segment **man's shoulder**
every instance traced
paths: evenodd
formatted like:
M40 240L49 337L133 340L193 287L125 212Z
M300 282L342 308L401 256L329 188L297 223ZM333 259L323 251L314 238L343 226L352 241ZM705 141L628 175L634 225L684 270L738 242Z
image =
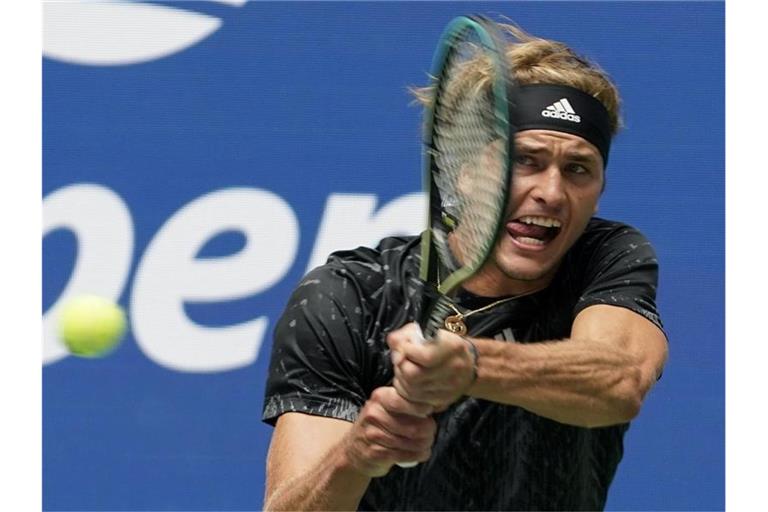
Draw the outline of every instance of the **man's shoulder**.
M324 278L335 277L329 282L334 282L339 280L352 281L358 284L362 291L371 293L372 289L380 287L387 280L399 281L400 277L418 271L418 262L420 258L420 236L394 236L382 239L375 247L360 246L353 249L338 250L330 254L324 264L314 268L303 277L303 282L309 281L326 280Z
M394 236L382 239L375 247L360 246L354 249L340 250L330 254L325 265L330 267L351 266L369 270L378 273L393 266L392 264L406 257L417 254L420 241L420 236Z
M625 222L607 219L599 217L592 217L589 222L585 231L585 235L590 236L598 236L623 231L627 231L635 233L641 233L638 229L631 225Z
M589 222L583 234L569 251L564 261L563 271L569 274L577 274L585 277L598 275L608 268L618 265L630 268L639 264L650 263L657 264L656 252L648 238L638 228L623 222L594 217Z
M623 222L596 217L593 217L589 222L584 232L576 244L575 248L588 249L595 249L617 244L636 245L639 243L649 243L647 238L640 230L633 226Z

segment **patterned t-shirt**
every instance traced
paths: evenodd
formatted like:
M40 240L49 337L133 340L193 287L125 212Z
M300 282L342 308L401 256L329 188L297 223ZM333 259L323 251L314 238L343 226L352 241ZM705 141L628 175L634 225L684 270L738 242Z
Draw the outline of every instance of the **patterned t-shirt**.
M623 453L623 436L629 424L590 429L562 424L517 407L467 397L436 416L438 431L430 460L409 470L396 466L384 477L373 479L359 506L364 510L595 510L604 508L607 492ZM363 248L333 253L326 264L308 273L293 294L276 328L262 418L272 425L281 414L292 411L353 421L374 388L391 384L393 372L385 334L419 317L421 287L417 278L420 260L419 237L385 238L376 249ZM625 224L594 218L563 260L552 283L543 291L511 300L466 318L469 335L520 343L568 339L573 320L580 311L594 304L607 304L630 309L662 328L655 302L658 264L653 247L641 233ZM461 311L473 310L498 301L500 297L480 297L461 291L454 300Z

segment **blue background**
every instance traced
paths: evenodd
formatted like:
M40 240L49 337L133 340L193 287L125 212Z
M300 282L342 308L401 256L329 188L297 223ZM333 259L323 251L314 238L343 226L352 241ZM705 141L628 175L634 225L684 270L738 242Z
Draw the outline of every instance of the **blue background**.
M670 340L670 362L626 438L626 454L609 495L609 510L711 510L724 509L724 2L330 3L251 3L241 6L202 2L176 3L172 7L215 15L223 21L221 28L198 44L159 60L126 66L84 66L43 59L43 196L75 183L99 183L116 192L129 207L134 225L133 265L119 302L128 308L135 267L150 240L173 213L205 193L227 187L259 187L282 197L298 215L300 234L299 253L286 276L263 294L217 304L188 304L187 313L194 321L211 326L233 325L266 314L272 328L292 288L306 268L329 193L376 193L380 204L420 188L419 109L409 105L408 85L424 83L434 47L445 24L456 15L477 12L505 14L535 35L561 40L593 59L611 74L623 94L626 128L614 143L600 215L629 222L642 230L656 246L661 265L659 304ZM260 509L263 495L264 465L271 429L260 422L265 372L270 346L268 336L255 362L244 369L213 373L179 372L156 364L144 355L130 333L116 352L99 361L68 357L43 367L43 502L46 510L67 509ZM76 237L68 230L46 233L43 242L43 312L57 301L78 256ZM201 258L236 252L243 241L232 232L208 243Z

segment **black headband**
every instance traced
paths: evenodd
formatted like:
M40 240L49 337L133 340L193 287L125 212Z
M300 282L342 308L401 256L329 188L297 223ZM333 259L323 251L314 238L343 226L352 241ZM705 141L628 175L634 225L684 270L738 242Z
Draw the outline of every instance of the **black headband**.
M591 143L598 149L603 158L604 166L607 166L612 131L610 117L607 110L599 100L580 90L569 86L546 84L533 84L516 87L516 131L535 129L546 129L564 132L579 136Z

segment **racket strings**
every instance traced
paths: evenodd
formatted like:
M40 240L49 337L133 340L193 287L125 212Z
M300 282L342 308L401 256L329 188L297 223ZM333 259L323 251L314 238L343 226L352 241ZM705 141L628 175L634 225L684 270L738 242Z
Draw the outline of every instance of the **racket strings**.
M463 266L477 266L488 252L488 241L494 240L499 218L499 205L503 203L504 187L502 182L504 178L503 166L506 158L506 147L501 141L496 120L496 105L491 86L493 68L491 60L485 53L484 47L475 41L469 40L456 46L448 60L435 101L433 144L435 168L432 175L439 193L443 210L443 220L440 232L435 233L435 243L442 260L453 270Z

